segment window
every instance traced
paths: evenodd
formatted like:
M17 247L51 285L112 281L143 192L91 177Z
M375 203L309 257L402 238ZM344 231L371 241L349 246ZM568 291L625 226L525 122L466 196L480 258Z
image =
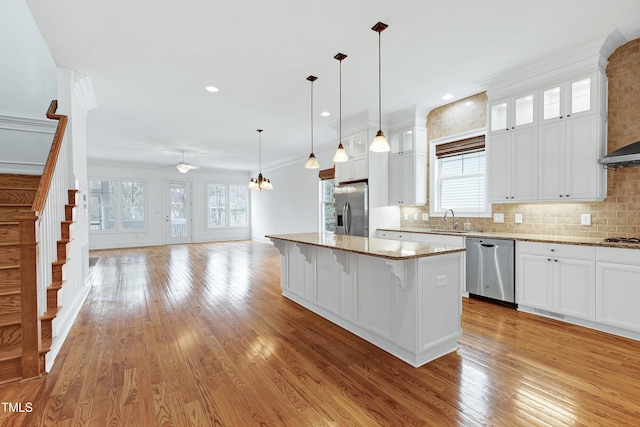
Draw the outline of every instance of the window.
M335 188L334 189L335 184L334 179L321 180L322 208L322 213L321 217L323 222L323 231L328 232L335 232L335 200L334 196Z
M320 187L320 211L320 229L324 232L335 232L335 164L332 168L319 171Z
M485 217L490 217L490 206L486 198L486 178L484 142L484 131L480 134L472 135L459 135L455 137L431 141L430 160L430 180L431 184L430 213L434 215L442 215L448 209L452 209L458 216Z
M207 184L207 225L209 228L230 226L233 227L244 227L248 225L248 214L247 191L246 185Z
M89 180L89 194L90 229L108 231L139 230L145 229L145 185L144 181L122 180Z

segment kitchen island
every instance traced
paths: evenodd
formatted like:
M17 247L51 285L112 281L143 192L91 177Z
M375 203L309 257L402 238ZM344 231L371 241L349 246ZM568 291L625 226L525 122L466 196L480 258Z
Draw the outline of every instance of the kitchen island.
M461 281L464 276L463 247L425 244L354 236L335 235L331 233L298 233L300 234L266 235L281 253L281 287L284 296L416 367L456 350L457 340L461 334Z

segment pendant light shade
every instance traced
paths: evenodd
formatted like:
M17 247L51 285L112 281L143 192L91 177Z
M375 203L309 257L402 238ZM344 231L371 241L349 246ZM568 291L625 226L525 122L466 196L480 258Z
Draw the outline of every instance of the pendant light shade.
M342 108L342 99L341 70L342 60L348 56L341 53L337 53L333 58L338 60L340 64L340 69L339 80L340 84L339 88L339 144L333 159L333 163L347 162L349 159L348 155L341 142L342 138L341 130Z
M381 128L381 120L382 116L381 109L381 46L380 40L381 40L380 34L389 26L379 21L377 24L371 28L378 33L379 37L379 55L378 59L379 83L379 129L377 133L370 146L370 151L375 152L386 152L390 151L390 147L383 132Z
M274 189L269 179L264 178L261 172L261 133L264 131L261 129L257 129L259 137L259 174L257 178L251 178L249 183L247 187L251 190L263 190L261 189L269 190Z
M313 141L314 134L313 129L314 116L313 115L313 82L318 78L312 75L311 75L306 78L311 84L311 153L305 164L305 168L310 169L316 169L321 168L317 160L313 151L314 148Z

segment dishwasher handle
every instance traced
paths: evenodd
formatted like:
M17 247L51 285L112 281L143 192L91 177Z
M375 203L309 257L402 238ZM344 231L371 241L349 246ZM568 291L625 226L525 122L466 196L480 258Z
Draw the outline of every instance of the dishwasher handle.
M480 245L484 247L491 248L491 247L495 247L495 245L493 244L489 244L481 243Z

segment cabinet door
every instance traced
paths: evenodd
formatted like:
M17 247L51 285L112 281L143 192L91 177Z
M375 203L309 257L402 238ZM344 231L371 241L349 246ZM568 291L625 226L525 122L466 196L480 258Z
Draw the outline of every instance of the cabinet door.
M567 117L576 117L590 114L596 111L595 107L597 102L597 85L596 76L590 76L585 78L575 79L567 82Z
M583 260L565 259L554 259L555 273L554 282L554 300L555 312L578 318L595 321L595 262Z
M540 90L539 94L540 114L540 124L556 121L564 118L565 112L566 93L565 84L557 84L551 85Z
M598 262L596 268L597 272L596 289L596 321L605 324L629 330L640 332L640 288L640 265L629 265L606 262Z
M415 171L415 158L412 153L402 154L402 185L403 205L416 205L415 194L415 182L416 178Z
M553 311L553 262L551 258L537 255L521 254L518 261L517 271L518 277L516 297L518 304L544 309L549 311Z
M349 181L353 179L353 163L350 159L349 161L342 163L336 163L336 177L337 182Z
M525 129L514 130L510 135L511 159L510 199L522 201L538 200L538 130L535 126Z
M367 159L366 155L361 157L355 157L352 159L353 169L353 180L356 180L368 178L367 167Z
M506 131L508 124L508 101L503 101L489 106L489 116L490 114L489 122L490 132Z
M577 199L594 199L596 196L597 186L596 182L599 166L595 160L597 157L596 137L597 131L597 115L591 113L591 115L568 119L565 123L566 129L565 154L566 152L566 173L565 192L564 197L570 200Z
M565 122L560 122L550 123L539 127L539 200L557 201L564 200L565 192L565 127Z
M402 205L403 201L403 155L391 155L389 158L389 199L390 205Z
M509 201L511 195L510 192L510 140L511 136L506 132L501 134L493 134L488 138L487 161L488 189L488 197L490 201L497 202Z

